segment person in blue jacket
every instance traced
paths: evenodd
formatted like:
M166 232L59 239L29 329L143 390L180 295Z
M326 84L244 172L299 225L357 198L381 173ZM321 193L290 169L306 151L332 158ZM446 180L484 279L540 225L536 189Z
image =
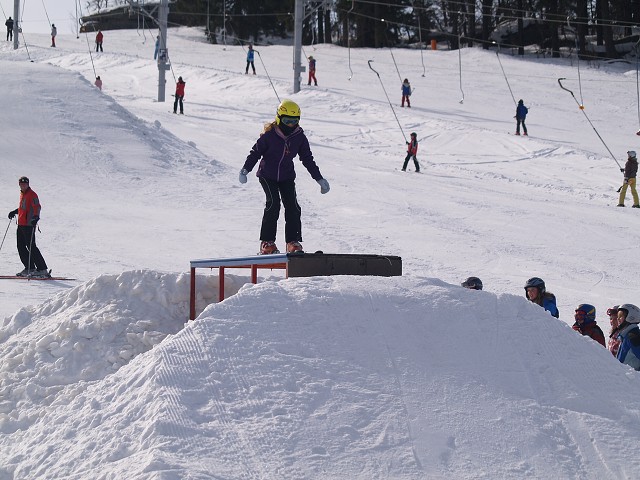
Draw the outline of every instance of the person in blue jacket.
M260 254L270 254L279 253L275 242L281 203L285 210L285 240L287 244L287 253L302 252L301 210L296 197L294 159L297 155L314 180L320 185L322 195L331 190L328 181L324 179L314 160L308 140L299 124L301 112L299 106L291 100L284 99L278 107L275 121L265 125L263 132L252 148L239 174L239 181L243 184L247 182L247 175L260 160L256 175L258 178L266 196L266 200L260 234Z
M253 71L253 74L256 75L256 70L254 64L254 52L253 47L250 43L248 47L247 58L247 62L246 67L245 74L248 74L249 68L249 66L251 66Z
M629 365L636 370L640 370L640 329L637 327L640 322L640 309L636 306L632 304L623 304L618 307L618 321L621 323L614 334L621 342L617 355L617 359L622 363Z
M526 136L528 135L527 128L525 124L526 116L528 113L528 108L524 104L522 99L520 99L516 108L516 113L515 117L517 121L516 135L520 135L520 125L522 125L523 131L523 135Z
M401 91L402 89L402 99L401 106L404 107L405 101L405 99L407 103L407 107L409 108L411 107L410 102L410 97L412 93L410 82L405 78L402 84Z
M559 312L556 305L556 296L550 292L547 292L545 283L540 277L531 277L526 283L524 287L526 296L528 300L542 307L554 317L559 318Z

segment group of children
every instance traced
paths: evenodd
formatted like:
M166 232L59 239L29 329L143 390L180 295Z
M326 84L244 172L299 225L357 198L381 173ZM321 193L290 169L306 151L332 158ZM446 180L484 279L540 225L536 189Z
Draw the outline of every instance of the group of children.
M596 323L596 308L589 304L581 304L575 309L574 318L575 322L571 327L576 331L591 338L610 351L621 363L629 365L636 370L640 370L640 314L640 309L632 304L626 304L616 305L606 310L610 324L609 340L607 345L603 331ZM532 277L524 284L525 294L528 300L542 307L554 317L559 318L559 312L557 308L555 295L547 291L545 283L540 277ZM461 284L464 288L479 290L483 290L483 282L477 277L469 277Z

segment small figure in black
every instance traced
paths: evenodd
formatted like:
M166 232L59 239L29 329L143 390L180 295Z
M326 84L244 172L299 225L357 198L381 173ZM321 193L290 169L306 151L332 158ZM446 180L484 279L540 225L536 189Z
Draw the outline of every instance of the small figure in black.
M175 114L177 113L178 103L180 107L180 114L183 114L183 103L185 87L186 83L183 80L181 76L180 76L176 85L175 99L174 103L173 112Z
M411 132L411 141L407 143L407 155L403 164L402 171L406 171L407 166L410 159L412 158L414 163L416 173L420 173L420 167L416 157L418 146L417 136L416 132Z
M528 108L524 104L522 99L520 99L516 109L516 113L515 117L517 121L516 135L520 135L520 125L522 125L523 131L523 135L526 136L528 135L527 128L525 122L526 116L528 112Z
M13 19L10 17L6 20L5 25L7 29L7 41L11 41L13 38L13 31L14 23Z

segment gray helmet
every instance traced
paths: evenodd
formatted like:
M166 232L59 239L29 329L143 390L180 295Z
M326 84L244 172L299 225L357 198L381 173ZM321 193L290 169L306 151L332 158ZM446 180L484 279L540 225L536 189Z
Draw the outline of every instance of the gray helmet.
M536 287L539 289L540 293L544 293L546 290L545 282L540 278L538 277L533 277L528 280L527 281L524 287L526 293L526 289L532 287Z

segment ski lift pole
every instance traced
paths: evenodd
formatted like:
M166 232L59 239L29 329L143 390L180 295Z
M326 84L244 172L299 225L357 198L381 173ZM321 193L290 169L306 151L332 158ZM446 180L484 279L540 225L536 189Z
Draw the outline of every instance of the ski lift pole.
M390 100L383 83L378 72L370 65L374 61L372 60L368 60L368 64L370 69L375 72L380 82L386 97L391 108L395 118L402 133L405 142L407 142L406 136L404 132Z
M425 77L426 69L424 62L423 52L423 48L421 32L420 12L417 12L418 31L419 37L420 51L421 55L421 59L423 70L422 77ZM415 13L415 5L411 5L414 11Z
M620 168L622 168L620 164L603 139L591 121L584 110L584 106L578 101L573 92L569 89L562 85L562 80L566 80L566 78L558 78L558 83L561 88L566 91L570 93L574 100L578 105L580 109L598 137L605 147L611 156L618 166Z
M351 57L350 53L351 49L350 46L351 42L349 18L350 13L353 11L355 4L355 0L352 0L352 5L350 9L347 13L347 29L346 36L347 34L348 52L348 62L350 73L350 75L348 79L350 81L353 76L353 71L351 67Z
M279 102L281 101L279 96L272 81L270 76L264 63L262 60L260 53L256 50L255 49L253 50L257 53L264 70L266 74L270 84Z
M513 100L514 104L517 105L517 103L514 96L507 77L500 59L499 52L500 46L498 43L498 50L496 50L496 55L502 71L504 77L511 95Z
M461 50L462 30L462 26L463 28L466 22L466 18L464 18L459 30L458 36L459 70L459 86L462 96L461 100L458 102L463 105L464 99L464 93L462 85L462 79L461 56ZM458 15L461 15L460 11Z

